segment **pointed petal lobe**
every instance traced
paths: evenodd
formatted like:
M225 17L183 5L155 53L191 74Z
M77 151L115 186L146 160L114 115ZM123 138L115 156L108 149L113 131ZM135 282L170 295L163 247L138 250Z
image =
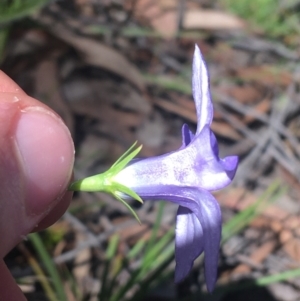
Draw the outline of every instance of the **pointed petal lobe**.
M211 100L210 92L209 87L209 78L206 66L199 48L196 44L195 49L193 61L193 68L192 83L193 97L195 102L197 114L197 128L196 135L200 133L202 129L205 125L210 125L212 121L213 115L213 106Z
M218 203L210 193L204 190L186 187L181 187L160 185L147 189L138 189L137 193L145 200L162 200L170 201L190 210L200 223L203 233L201 236L199 224L193 222L193 233L189 234L191 224L188 224L188 217L179 215L177 223L180 222L176 229L176 236L179 235L176 239L176 249L179 245L179 251L176 251L176 258L177 262L176 273L176 280L181 279L189 270L194 259L192 259L197 252L201 251L202 245L204 245L205 261L205 274L207 287L209 291L213 291L217 277L218 258L221 236L221 211ZM192 241L192 237L199 240L199 245L192 252L192 245L197 245ZM188 253L184 253L183 246L184 241L187 242L187 246ZM179 234L179 225L183 225ZM189 256L184 256L184 254L189 254ZM189 212L184 210L184 213Z
M190 144L190 143L194 137L194 135L189 129L188 125L186 124L185 123L182 127L182 145L180 149L182 149L186 147L186 146Z
M201 224L203 228L204 236L204 242L205 264L205 277L208 291L211 292L213 291L217 278L217 272L219 253L220 244L221 238L221 229L222 221L220 208L218 203L212 195L207 192L203 191L201 194Z
M175 250L175 258L176 262L175 275L175 282L180 282L187 276L191 269L194 261L203 251L204 248L203 233L202 227L196 215L189 209L185 207L179 206L177 214L176 223Z

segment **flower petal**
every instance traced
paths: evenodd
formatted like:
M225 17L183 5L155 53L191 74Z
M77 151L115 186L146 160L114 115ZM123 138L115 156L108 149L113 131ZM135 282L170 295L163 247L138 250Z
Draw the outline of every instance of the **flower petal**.
M188 233L181 233L181 241L180 250L176 256L176 260L179 260L179 266L177 269L182 269L182 271L177 271L179 280L188 270L188 267L192 266L196 252L201 251L201 245L204 244L205 260L205 274L207 287L209 291L213 291L217 277L218 256L221 237L221 211L218 203L212 195L208 191L193 188L159 185L151 188L139 189L136 191L143 200L166 200L187 208L197 217L201 225L203 232L203 240L193 253L191 250L192 246L191 237ZM189 254L193 254L193 256L187 256L183 252L183 247L182 243L184 240L188 241L187 248ZM190 231L190 228L185 226L182 230ZM196 237L202 237L198 231ZM184 256L180 260L177 256ZM199 231L199 226L196 226L198 230Z
M219 150L217 140L213 132L211 130L210 132L210 139L211 147L215 156L218 157L219 157Z
M203 228L204 236L204 242L205 264L205 277L208 291L210 292L214 289L217 278L217 272L219 252L221 237L221 225L222 221L221 216L221 211L218 203L212 195L204 191L201 194L201 224Z
M209 128L205 125L200 134L185 148L185 161L182 159L178 161L187 163L188 171L185 175L184 183L188 186L192 186L207 190L217 190L225 187L231 182L235 174L237 168L238 160L238 156L227 157L221 160L218 156L218 148L215 137ZM186 162L188 157L190 162Z
M125 186L127 186L138 193L138 189L142 189L150 188L156 185L172 185L180 187L192 187L209 190L216 190L225 187L231 182L236 170L238 160L236 156L219 159L216 153L217 149L215 143L210 139L215 136L211 132L208 126L205 126L199 135L195 136L191 142L184 148L161 156L149 158L132 163L126 167L115 176L114 180ZM184 128L183 132L187 132L184 137L188 143L188 128Z
M182 145L180 149L181 149L185 148L189 143L190 145L190 143L194 137L194 135L189 129L188 125L186 124L185 123L182 127Z
M206 66L199 48L196 44L195 49L193 61L193 68L192 83L193 97L195 102L197 114L197 128L196 135L199 134L205 125L210 125L212 121L213 115L213 106L211 100L210 92L209 87L209 78Z
M175 250L175 258L176 262L175 275L175 282L179 282L183 280L191 270L194 260L202 253L204 249L203 232L202 227L196 215L189 209L185 207L179 206L177 214L176 223Z

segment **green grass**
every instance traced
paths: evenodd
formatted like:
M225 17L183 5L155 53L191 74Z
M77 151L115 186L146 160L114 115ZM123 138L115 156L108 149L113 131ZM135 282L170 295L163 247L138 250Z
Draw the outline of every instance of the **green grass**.
M10 30L13 23L22 19L34 13L50 2L50 0L0 0L0 64L4 60L5 54L4 56L6 43L8 39Z
M265 34L273 38L290 38L287 36L295 35L299 33L299 15L295 10L288 8L292 6L286 4L284 7L282 5L284 1L274 0L226 0L219 0L220 4L226 9L245 20L254 28L263 30Z
M0 25L6 24L23 18L33 13L44 6L45 5L51 1L49 0L1 0L0 3Z
M57 268L45 247L45 246L38 233L33 233L28 236L29 240L32 244L37 253L39 258L43 265L47 276L49 277L47 282L42 287L47 288L45 291L48 297L52 301L57 300L62 301L66 301L68 300L65 293L63 284L62 279ZM39 271L38 273L43 276ZM52 297L56 295L56 298Z
M222 241L223 243L236 234L240 232L248 225L253 221L255 217L262 213L265 208L271 203L275 201L285 193L286 193L286 188L280 187L280 184L275 180L257 200L256 202L237 214L223 226L222 231Z

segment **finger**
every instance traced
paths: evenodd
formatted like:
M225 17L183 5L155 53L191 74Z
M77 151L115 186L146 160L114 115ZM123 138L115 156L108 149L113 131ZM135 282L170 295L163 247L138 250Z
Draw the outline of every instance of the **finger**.
M66 211L68 209L73 193L74 192L66 192L66 193L63 197L60 202L58 202L55 206L35 227L32 231L35 232L43 230L47 228L57 221Z
M26 299L21 290L18 286L10 273L10 272L2 259L0 261L0 280L1 278L0 285L0 300L11 301L26 301Z
M52 218L51 222L65 209L71 198L71 194L65 194L71 176L74 159L74 150L70 133L58 115L45 105L28 96L10 79L4 73L0 72L0 200L1 211L0 228L1 241L6 243L0 246L0 256L4 256L8 251L26 235L47 215ZM58 208L55 215L48 214L53 208Z

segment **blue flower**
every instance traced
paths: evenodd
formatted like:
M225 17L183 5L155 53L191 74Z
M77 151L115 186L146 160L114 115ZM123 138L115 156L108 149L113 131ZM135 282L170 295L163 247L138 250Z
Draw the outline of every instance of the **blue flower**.
M194 55L192 83L193 93L197 114L197 129L195 135L190 131L187 125L182 126L182 146L176 151L152 158L133 160L127 166L112 177L111 181L128 188L133 191L144 200L166 200L179 205L176 221L175 256L176 263L175 276L175 281L178 282L185 278L191 269L194 261L203 251L205 255L205 277L208 290L212 291L216 282L219 251L221 236L221 211L218 203L210 191L221 189L230 184L235 174L238 163L238 156L230 156L220 159L216 137L210 129L213 116L213 108L210 95L208 72L199 48L196 46Z

